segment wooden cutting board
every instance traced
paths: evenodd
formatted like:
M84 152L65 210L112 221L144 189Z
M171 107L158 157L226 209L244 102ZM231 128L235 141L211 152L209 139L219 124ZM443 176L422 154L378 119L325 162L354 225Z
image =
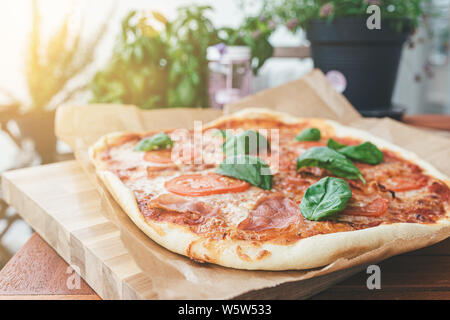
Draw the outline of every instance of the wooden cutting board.
M61 256L68 264L73 265L87 283L104 299L155 299L151 274L144 274L134 261L122 242L119 229L103 215L99 195L75 160L54 164L17 170L4 173L2 177L2 196ZM363 269L365 265L339 271L308 280L287 283L271 288L248 292L236 298L251 299L300 299L309 297L321 291Z

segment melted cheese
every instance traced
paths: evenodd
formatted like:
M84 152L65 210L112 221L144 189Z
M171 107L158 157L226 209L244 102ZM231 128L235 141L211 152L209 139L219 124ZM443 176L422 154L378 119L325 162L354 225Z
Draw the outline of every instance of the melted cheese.
M352 205L362 207L380 197L389 199L389 210L383 217L374 217L347 215L338 216L336 220L317 222L305 220L298 209L299 222L287 232L279 232L275 230L265 230L260 234L240 232L237 237L244 239L272 239L282 237L289 239L296 239L317 234L361 229L383 223L406 222L416 222L431 223L436 220L449 209L448 201L439 202L436 194L431 194L428 188L433 178L421 189L395 193L395 197L387 190L380 187L373 188L381 178L407 175L415 170L422 174L419 169L405 160L389 156L382 164L373 166L356 163L369 183L364 186L360 182L349 181L353 191L359 193L352 198ZM133 151L134 142L108 148L108 159L104 161L107 168L119 175L123 183L135 192L137 199L150 203L159 196L169 193L164 186L167 181L184 174L207 174L214 171L222 158L221 140L216 136L206 136L202 143L203 157L209 160L208 165L200 165L177 163L162 164L149 162L144 159L144 152ZM272 193L281 193L297 206L308 186L329 174L323 169L315 168L302 168L299 173L295 169L295 161L298 156L309 148L315 146L314 143L295 143L292 138L304 127L303 123L299 128L281 130L280 141L279 152L279 171L275 172L274 183ZM270 192L253 186L243 192L219 194L204 196L182 197L188 201L205 203L209 208L219 209L220 215L216 218L223 220L228 227L235 228L255 210L261 199ZM147 171L148 168L161 168L161 170ZM173 149L180 149L176 141ZM326 138L317 143L326 144ZM259 217L263 220L272 217ZM246 127L252 127L250 121ZM269 165L273 164L267 158ZM192 143L187 142L188 148Z

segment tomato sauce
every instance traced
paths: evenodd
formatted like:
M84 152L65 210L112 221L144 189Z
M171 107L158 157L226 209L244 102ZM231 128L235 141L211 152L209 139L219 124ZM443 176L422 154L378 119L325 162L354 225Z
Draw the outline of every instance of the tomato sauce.
M450 189L445 183L426 175L420 167L387 150L383 150L384 161L377 165L354 162L368 183L364 184L358 180L347 180L352 191L352 197L348 204L347 208L334 217L320 222L306 220L300 212L299 205L307 188L324 177L333 175L324 169L313 167L306 167L296 171L296 160L300 153L312 146L325 145L329 137L343 144L354 145L363 142L353 138L340 138L324 134L319 142L294 142L294 137L306 127L307 123L287 125L279 121L252 119L246 121L232 120L217 127L219 129L248 129L275 128L279 129L279 171L274 175L272 190L264 192L246 217L238 223L232 224L224 218L221 211L227 202L212 205L202 200L196 200L195 196L206 196L226 193L235 194L246 191L249 187L248 183L239 183L233 180L222 181L216 180L214 174L207 179L194 175L178 178L166 183L166 189L179 196L188 196L189 200L165 199L166 203L157 202L153 195L147 194L141 190L134 190L140 210L146 219L157 221L164 221L188 227L194 232L215 239L230 238L257 241L271 241L277 243L288 244L313 235L356 230L387 224L403 222L408 223L434 223L444 216L450 201ZM147 154L144 159L132 164L126 165L117 160L111 150L106 150L99 156L111 170L116 173L125 184L136 177L146 159L155 161L156 155ZM171 163L165 168L166 151L157 154L164 160L159 161L163 165L152 169L143 167L148 179L164 176L164 172L171 172L183 170ZM132 152L132 147L126 144L137 142L136 134L124 138L115 148L124 148L123 152ZM195 193L187 183L197 183ZM215 166L198 166L199 171Z

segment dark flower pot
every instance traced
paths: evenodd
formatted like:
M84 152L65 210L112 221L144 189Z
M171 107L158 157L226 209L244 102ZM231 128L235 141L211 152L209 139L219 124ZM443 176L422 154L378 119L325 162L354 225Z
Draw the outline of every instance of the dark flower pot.
M391 101L403 45L405 41L411 32L412 27L405 27L401 30L396 30L393 24L394 20L382 20L380 29L369 30L366 26L366 18L339 18L330 23L317 20L311 22L307 31L307 36L311 43L311 49L314 65L325 73L331 70L340 71L345 77L347 81L347 87L343 93L346 97L363 115L388 113L391 108Z
M20 132L22 138L30 138L34 143L35 149L41 158L41 163L44 164L54 162L56 151L56 142L57 140L54 131L54 127L55 111L34 111L25 113L17 117L16 119Z

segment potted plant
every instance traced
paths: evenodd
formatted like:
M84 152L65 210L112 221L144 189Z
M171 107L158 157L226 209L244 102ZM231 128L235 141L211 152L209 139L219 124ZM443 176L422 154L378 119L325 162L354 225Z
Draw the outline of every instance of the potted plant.
M315 67L319 68L325 73L332 70L338 71L344 75L347 85L343 93L349 100L364 116L392 116L395 111L392 107L391 100L396 78L403 45L418 24L420 16L424 13L424 0L300 0L296 1L284 0L273 4L271 8L290 30L295 31L299 28L305 29L307 37L311 43L311 52ZM380 18L380 29L371 25L372 21L368 23L369 18L374 19ZM379 13L379 17L371 16Z
M92 102L133 104L145 109L172 107L208 107L208 101L207 91L208 67L206 56L207 47L216 42L216 31L212 23L206 16L207 12L212 8L208 6L187 6L178 8L176 20L168 21L161 13L154 11L132 11L122 20L122 31L118 38L111 59L105 68L97 72L90 85L92 96Z
M53 162L56 151L56 138L54 132L54 120L55 110L57 106L69 100L76 94L86 88L86 84L77 77L91 65L97 44L102 38L106 30L106 25L102 26L94 35L91 41L81 44L81 29L74 33L70 26L73 21L73 16L69 13L65 18L60 28L52 35L48 41L44 42L41 33L41 18L37 1L32 1L32 26L26 52L25 69L25 75L26 85L29 97L28 101L22 100L8 93L8 95L14 103L20 105L20 112L15 119L19 127L21 138L31 138L42 163Z
M215 108L221 108L226 104L236 101L251 93L252 87L252 74L257 75L259 70L263 65L273 54L274 49L269 41L269 37L275 31L276 25L273 18L261 15L255 16L247 16L238 28L224 27L218 29L217 34L219 43L208 48L209 74L209 91L210 107Z
M247 16L238 28L223 27L218 30L218 35L221 42L227 46L245 46L250 49L251 57L251 64L254 76L255 74L256 76L259 70L267 60L273 56L274 48L269 42L269 38L276 29L277 25L274 19L266 12L265 14L261 14L254 16Z
M122 31L118 37L112 56L105 68L97 72L90 84L92 96L91 102L134 104L144 109L172 107L210 107L208 95L209 75L207 53L207 48L214 45L225 46L246 46L250 48L253 73L256 73L266 60L272 56L273 48L267 40L276 27L274 21L268 17L247 17L239 28L226 28L216 29L207 14L213 9L209 6L191 5L178 8L176 18L169 21L161 13L153 11L132 11L122 20Z

